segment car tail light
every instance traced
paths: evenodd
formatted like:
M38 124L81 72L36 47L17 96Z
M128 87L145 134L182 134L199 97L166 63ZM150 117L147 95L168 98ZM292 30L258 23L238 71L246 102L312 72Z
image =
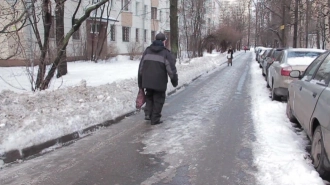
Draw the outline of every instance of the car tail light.
M292 69L291 67L283 67L285 68L281 68L281 76L290 76L290 71L291 73Z

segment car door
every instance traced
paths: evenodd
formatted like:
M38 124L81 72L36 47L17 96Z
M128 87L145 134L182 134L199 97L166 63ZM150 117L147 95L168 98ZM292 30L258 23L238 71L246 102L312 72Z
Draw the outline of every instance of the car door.
M317 102L323 90L328 86L329 82L328 74L330 73L330 56L328 55L317 69L311 80L307 81L302 81L301 87L299 87L299 89L301 97L301 116L300 114L302 124L309 132L310 130L310 125L309 125L311 117L313 113ZM322 58L319 59L322 60Z
M312 118L317 118L321 126L322 132L323 141L324 147L329 158L330 152L330 122L329 118L330 110L330 85L327 86L320 96L315 108ZM328 72L328 78L330 78L330 74ZM311 134L312 130L310 128L310 134ZM310 127L312 126L310 122Z
M295 115L299 122L300 123L302 124L303 123L302 118L303 120L303 111L304 107L302 107L302 101L304 101L303 96L303 94L305 90L303 91L302 87L304 86L312 80L313 76L321 63L325 58L326 56L327 58L328 53L326 53L321 55L312 62L307 68L302 76L301 80L294 81L294 82L289 85L291 85L292 93L290 98L292 102L290 102Z

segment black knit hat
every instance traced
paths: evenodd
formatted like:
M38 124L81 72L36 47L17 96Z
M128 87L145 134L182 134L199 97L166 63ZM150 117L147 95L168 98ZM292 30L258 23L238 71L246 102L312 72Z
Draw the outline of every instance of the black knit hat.
M165 34L164 34L160 32L160 33L157 34L155 39L157 40L161 40L162 41L166 40L166 38Z

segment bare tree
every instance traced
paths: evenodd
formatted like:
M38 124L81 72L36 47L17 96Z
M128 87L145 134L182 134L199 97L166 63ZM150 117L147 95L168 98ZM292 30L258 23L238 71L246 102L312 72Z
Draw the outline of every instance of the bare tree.
M41 90L47 89L50 82L53 77L57 67L58 66L63 55L65 51L69 41L75 31L77 31L81 25L86 19L90 17L90 13L94 10L98 9L99 8L106 3L110 1L108 0L101 0L101 1L87 8L86 9L83 16L78 19L74 25L73 24L71 28L69 31L65 36L63 40L63 43L56 57L52 63L52 65L47 75L43 80L40 87Z
M181 23L185 25L181 28L180 33L185 33L181 35L180 36L181 40L183 41L179 43L185 46L184 50L188 52L188 56L190 57L194 57L201 56L202 54L202 44L203 38L206 34L207 33L205 29L206 23L205 19L206 1L204 0L199 0L197 1L189 1L181 2L181 5L180 14L183 19L180 20Z
M171 51L175 57L177 57L178 49L178 1L176 0L170 0L170 25L171 33L170 31L171 45Z
M56 43L57 53L58 53L63 43L64 35L64 13L65 13L64 9L64 5L66 1L67 0L55 0L56 4L55 10L56 28ZM66 52L64 52L61 58L57 69L57 73L56 77L58 78L62 76L67 74L67 59Z
M23 42L21 36L20 32L26 25L26 21L28 16L28 12L22 7L22 1L17 0L13 1L5 1L0 4L1 13L0 18L0 43L2 43L2 46L0 50L0 60L7 60L16 57L20 56L24 53L22 42ZM10 43L9 47L7 43Z

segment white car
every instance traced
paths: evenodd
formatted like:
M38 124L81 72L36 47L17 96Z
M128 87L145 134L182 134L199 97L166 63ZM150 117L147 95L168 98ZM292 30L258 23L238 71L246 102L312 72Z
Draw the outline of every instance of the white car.
M325 50L318 49L302 48L294 48L292 49L286 49L281 51L281 53L277 59L277 61L274 61L272 65L268 69L268 74L267 81L271 89L271 96L272 100L278 100L282 97L286 98L288 94L288 85L295 79L290 77L290 72L293 70L298 70L303 72L312 61L321 54L325 52Z

